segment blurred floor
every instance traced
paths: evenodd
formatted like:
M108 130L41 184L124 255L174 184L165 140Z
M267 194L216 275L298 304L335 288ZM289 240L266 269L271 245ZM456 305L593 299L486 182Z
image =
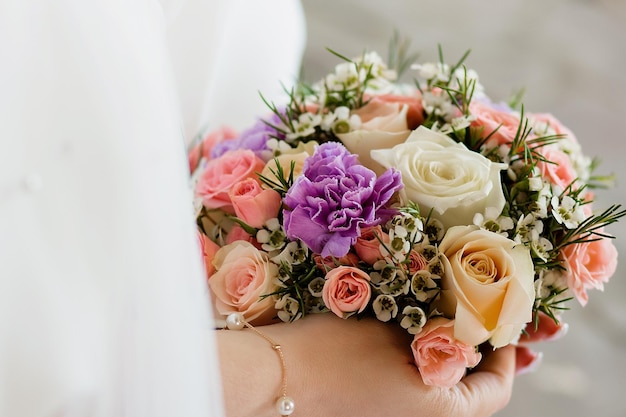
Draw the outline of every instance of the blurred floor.
M448 61L459 58L466 49L473 49L466 65L477 70L488 95L495 99L505 99L522 87L526 89L524 104L530 112L551 112L574 132L588 155L601 157L602 162L598 173L615 173L618 185L611 190L598 192L595 208L604 208L613 203L626 203L626 127L622 124L626 119L626 1L618 0L481 0L472 2L461 0L433 1L397 0L303 0L308 26L308 45L304 61L304 78L309 81L316 80L331 69L338 61L323 48L329 47L348 56L356 56L366 48L386 54L388 41L395 29L412 39L413 49L420 53L420 61L436 60L437 44L441 44ZM583 309L571 302L572 310L566 313L565 320L570 323L570 332L562 340L541 345L544 355L543 363L536 372L518 377L512 401L498 417L534 417L557 416L580 417L626 417L626 399L622 393L626 383L626 305L621 297L626 295L626 262L622 262L604 293L591 292L589 304ZM619 237L615 244L626 260L626 220L608 230Z

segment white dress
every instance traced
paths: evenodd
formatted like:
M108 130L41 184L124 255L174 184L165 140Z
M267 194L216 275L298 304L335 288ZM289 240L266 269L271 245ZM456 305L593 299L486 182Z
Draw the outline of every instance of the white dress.
M196 128L231 120L251 120L260 107L249 107L244 93L238 91L239 80L224 76L248 68L246 82L269 86L268 73L254 73L261 66L275 66L273 82L296 70L303 43L302 11L298 2L269 1L242 20L243 28L255 23L259 30L250 37L264 39L263 16L281 16L271 27L287 22L285 30L297 30L289 47L277 61L247 62L246 41L232 26L243 1L69 0L1 0L0 13L0 416L23 417L38 416L100 417L221 416L221 392L206 287L199 260L188 190L184 138L189 140ZM242 101L233 109L227 101L240 96ZM268 31L267 43L274 39Z

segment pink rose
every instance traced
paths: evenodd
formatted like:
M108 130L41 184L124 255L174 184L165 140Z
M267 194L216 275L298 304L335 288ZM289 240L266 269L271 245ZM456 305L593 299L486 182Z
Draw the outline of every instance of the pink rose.
M520 118L512 113L499 110L487 104L476 101L470 102L470 113L477 118L471 123L471 127L482 128L481 138L485 138L489 136L488 144L495 146L511 143L515 138L520 122Z
M389 235L383 232L381 226L375 226L362 231L361 236L358 237L354 245L355 252L361 260L367 264L372 265L379 260L385 258L381 252L381 241L389 245Z
M223 126L216 130L211 132L198 144L192 148L188 155L190 171L193 172L198 166L198 164L202 158L210 159L210 154L212 149L215 144L228 140L236 138L237 134L235 130L227 126Z
M266 164L250 150L235 150L224 153L221 157L209 161L204 171L197 182L195 191L197 196L201 198L204 206L209 209L220 208L225 211L230 213L234 213L231 200L229 196L229 192L233 185L247 178L257 178L257 174L261 171Z
M213 263L216 271L209 280L209 286L213 296L215 309L224 318L233 313L238 312L242 313L247 321L254 325L270 324L277 313L274 307L275 302L272 296L262 297L276 291L277 287L275 281L278 274L278 266L270 261L267 254L259 250L249 243L244 241L238 241L222 247L216 254Z
M346 318L355 313L364 311L371 297L370 278L365 272L358 268L347 266L340 266L327 273L323 289L322 296L325 305L334 313L340 317Z
M574 142L578 142L572 131L563 125L557 118L550 114L546 113L537 113L535 114L530 114L529 117L533 125L538 132L540 136L553 134L563 135Z
M236 216L249 225L255 228L260 228L269 219L278 217L282 202L280 194L276 191L272 189L263 189L259 181L253 178L247 178L233 185L229 192L229 196L235 211Z
M207 278L210 278L215 271L215 269L212 262L216 254L220 247L214 242L201 232L197 230L197 237L199 242L202 258L204 262Z
M428 320L421 332L415 335L411 346L415 362L426 385L445 387L451 387L457 384L464 376L467 368L477 366L481 359L481 354L477 352L475 346L469 345L454 339L454 321L441 317L436 317Z
M588 301L587 289L603 289L603 283L607 283L616 270L618 253L611 239L603 238L603 239L576 244L571 244L566 246L562 249L561 254L566 270L568 286L583 307ZM599 229L598 233L603 234L603 229Z
M556 146L552 145L550 146L545 146L540 149L540 153L545 157L546 161L541 160L537 160L537 166L542 176L547 179L553 184L558 186L564 190L577 179L577 173L569 156L560 150Z

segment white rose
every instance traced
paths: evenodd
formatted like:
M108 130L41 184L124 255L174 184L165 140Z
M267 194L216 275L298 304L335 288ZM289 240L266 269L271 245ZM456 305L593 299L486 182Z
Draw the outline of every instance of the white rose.
M442 291L438 307L447 317L455 319L454 335L457 339L470 345L478 345L488 340L495 348L504 346L517 340L527 323L531 321L535 297L534 276L534 267L529 249L525 246L495 233L481 229L475 226L458 226L449 228L439 246L445 271L442 280Z
M405 142L390 149L378 149L371 152L372 158L387 168L394 167L401 172L404 186L403 197L418 204L425 216L433 209L433 216L441 220L445 227L471 224L475 213L483 213L487 207L496 208L500 213L505 203L499 172L507 168L506 164L496 163L456 142L445 135L421 126L409 135Z

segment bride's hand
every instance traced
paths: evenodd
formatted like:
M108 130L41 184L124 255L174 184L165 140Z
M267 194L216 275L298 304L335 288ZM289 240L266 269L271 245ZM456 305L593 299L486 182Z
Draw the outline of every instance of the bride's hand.
M398 327L371 319L341 319L331 314L309 315L295 323L264 326L259 329L281 345L286 359L288 384L288 395L295 400L295 416L319 417L338 416L346 417L391 416L456 416L490 416L505 406L511 395L515 363L515 350L510 347L487 353L480 365L453 388L425 386L414 363L410 347L411 336ZM227 416L278 416L274 404L280 391L281 377L280 361L266 340L249 330L238 331L218 331L218 337L224 384Z

